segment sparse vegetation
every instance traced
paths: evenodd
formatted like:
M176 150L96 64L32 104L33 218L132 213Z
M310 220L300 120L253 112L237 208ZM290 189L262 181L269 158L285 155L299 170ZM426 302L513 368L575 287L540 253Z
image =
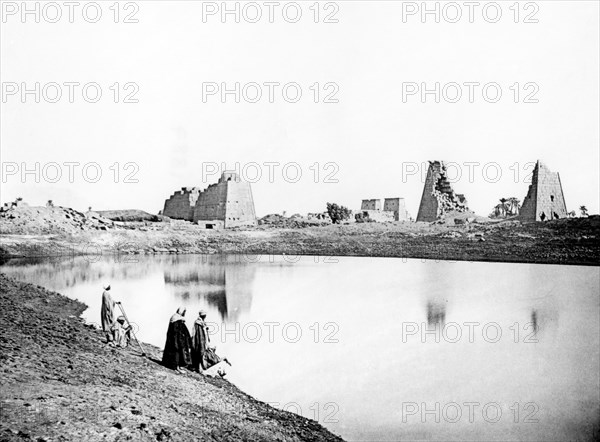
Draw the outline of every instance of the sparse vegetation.
M334 203L327 203L327 212L331 219L333 224L338 224L343 221L350 219L351 211L347 208L343 206Z
M488 216L491 218L505 218L518 215L521 207L519 198L514 197L508 198L500 198L500 204L496 205L493 212Z

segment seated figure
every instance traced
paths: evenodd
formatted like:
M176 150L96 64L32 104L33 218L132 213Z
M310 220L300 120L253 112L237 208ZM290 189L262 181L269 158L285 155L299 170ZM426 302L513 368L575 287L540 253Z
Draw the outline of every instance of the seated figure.
M123 316L119 316L111 327L111 329L113 340L111 343L114 346L124 348L128 346L130 341L130 334L132 327L127 322Z

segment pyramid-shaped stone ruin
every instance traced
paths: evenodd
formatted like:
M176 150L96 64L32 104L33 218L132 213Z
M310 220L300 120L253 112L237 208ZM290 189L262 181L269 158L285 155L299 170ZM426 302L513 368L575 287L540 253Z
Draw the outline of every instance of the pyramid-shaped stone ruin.
M443 161L430 161L420 205L417 217L417 221L432 222L442 218L444 214L454 211L459 212L465 212L469 211L466 199L464 195L455 193L448 178L446 166Z
M523 200L523 204L520 210L520 219L526 221L541 221L564 218L568 216L560 177L558 172L552 172L538 159L532 175L532 182L529 187L527 195Z

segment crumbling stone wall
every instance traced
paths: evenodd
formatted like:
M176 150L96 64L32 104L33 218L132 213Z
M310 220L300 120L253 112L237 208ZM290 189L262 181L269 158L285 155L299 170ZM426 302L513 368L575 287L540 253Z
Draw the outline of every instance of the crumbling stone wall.
M331 222L331 218L327 212L322 212L318 213L308 213L306 217L310 220L324 220L328 222Z
M165 201L164 208L162 214L174 219L180 219L189 221L193 221L194 208L200 193L200 189L196 187L189 188L184 186L180 191L176 191L170 198Z
M361 211L364 217L368 216L369 220L376 222L391 222L395 221L395 213L391 211L371 210L365 210Z
M520 211L520 219L528 221L540 221L552 219L564 218L568 216L560 178L558 172L551 172L542 162L538 160L534 169L532 177L532 182L529 188Z
M226 216L227 184L221 185L217 184L212 184L200 194L195 206L193 214L193 221L196 222L200 220L224 220Z
M464 195L455 193L448 179L446 167L442 161L430 161L419 210L417 217L417 221L433 222L440 218L446 213L451 211L464 212L469 211L466 199Z

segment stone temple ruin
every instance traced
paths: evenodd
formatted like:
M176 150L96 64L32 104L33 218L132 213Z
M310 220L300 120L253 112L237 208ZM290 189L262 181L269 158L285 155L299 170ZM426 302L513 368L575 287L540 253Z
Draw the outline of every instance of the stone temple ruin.
M403 198L385 198L382 211L381 199L370 199L362 200L361 207L362 216L368 216L369 219L376 222L397 221L406 221L410 219L410 216L405 207L405 202Z
M430 161L426 179L417 218L417 222L421 221L428 222L436 221L446 213L452 211L461 212L465 212L469 211L466 199L464 195L455 193L448 179L446 167L443 161Z
M180 219L188 221L193 221L194 211L198 197L201 191L199 188L195 187L190 188L186 187L182 187L181 191L176 191L170 198L166 200L162 214L174 219Z
M551 172L542 162L538 160L534 169L532 177L532 182L529 187L527 195L523 201L519 216L522 220L531 221L542 221L552 219L566 218L568 216L560 178L558 172Z
M242 181L236 172L225 171L217 183L211 185L203 191L196 187L183 187L181 191L176 191L164 204L163 215L175 219L179 219L194 222L208 229L214 229L256 225L257 222L250 183Z

